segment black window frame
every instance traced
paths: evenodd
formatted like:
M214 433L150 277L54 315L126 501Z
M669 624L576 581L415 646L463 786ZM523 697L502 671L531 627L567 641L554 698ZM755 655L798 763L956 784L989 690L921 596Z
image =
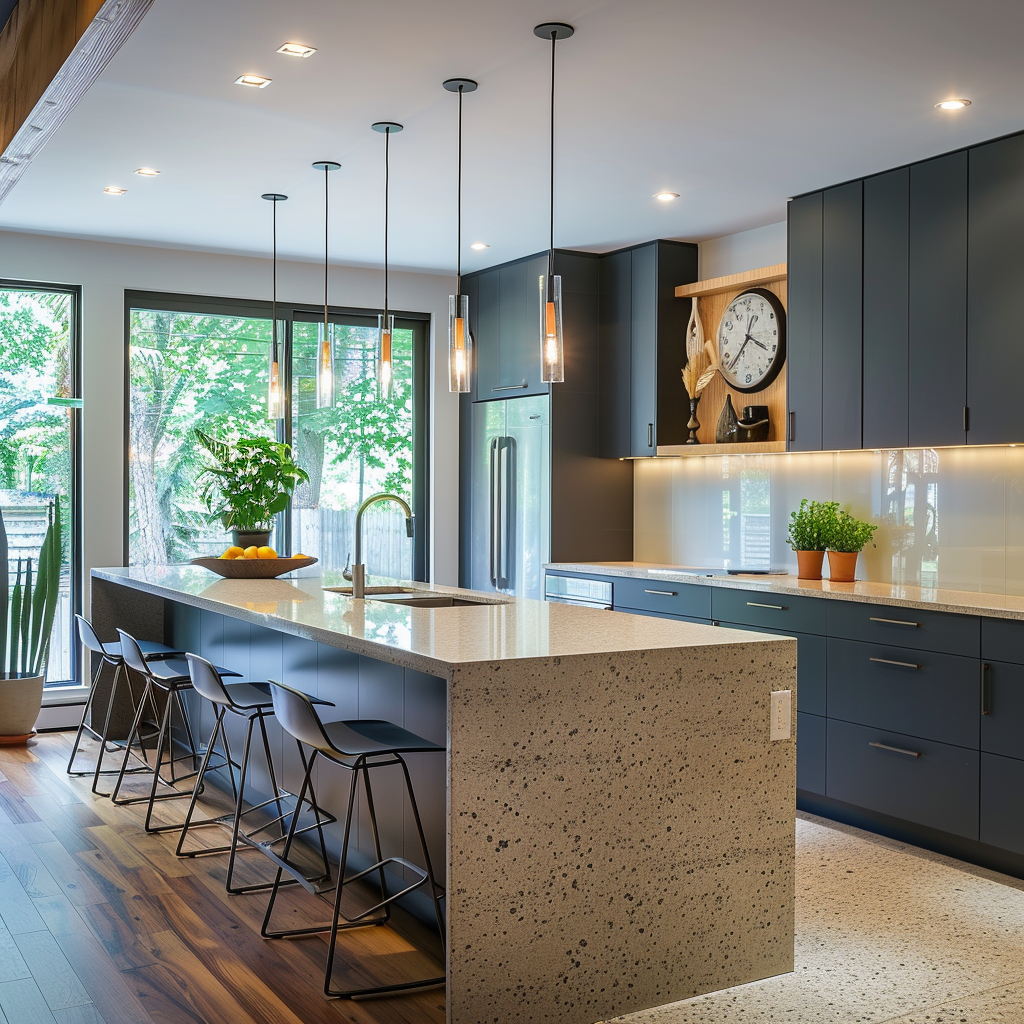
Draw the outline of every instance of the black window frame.
M395 317L395 328L413 330L413 509L417 524L413 550L413 580L428 580L430 523L429 514L429 409L431 381L429 352L430 314L411 311L391 311ZM130 477L129 460L131 379L130 374L131 309L149 309L204 315L271 319L272 305L270 301L215 297L126 289L124 313L123 538L123 563L129 565L129 509ZM278 439L292 444L292 324L297 319L306 322L323 320L323 308L306 303L277 301L277 317L285 326L281 347L283 416L278 425ZM357 307L328 305L330 321L357 326L376 326L380 310ZM283 553L291 552L291 504L279 522L279 536L284 538Z

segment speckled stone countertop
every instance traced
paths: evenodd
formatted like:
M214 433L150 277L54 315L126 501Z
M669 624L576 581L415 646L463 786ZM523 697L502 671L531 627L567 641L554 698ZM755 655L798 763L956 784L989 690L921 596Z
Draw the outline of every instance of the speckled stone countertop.
M195 565L92 569L92 576L162 597L437 675L445 675L453 665L526 659L761 642L771 638L755 633L725 634L708 626L481 593L448 587L402 583L425 592L470 596L485 604L447 608L412 608L375 599L359 600L322 589L326 586L346 586L339 572L264 580L224 580Z
M849 583L834 583L826 579L818 581L801 580L792 575L770 576L759 575L709 576L687 567L640 562L595 562L591 563L552 563L545 565L545 569L589 575L618 576L646 579L670 579L674 582L781 594L806 596L991 617L1024 620L1024 597L996 594L864 581Z

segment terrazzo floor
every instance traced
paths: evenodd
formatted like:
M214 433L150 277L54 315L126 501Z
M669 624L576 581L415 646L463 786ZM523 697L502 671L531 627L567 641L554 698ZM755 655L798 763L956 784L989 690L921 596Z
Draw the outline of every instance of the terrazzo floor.
M1024 882L802 813L797 821L796 970L790 974L614 1019L627 1024L825 1024L830 1021L845 1024L1024 1024Z

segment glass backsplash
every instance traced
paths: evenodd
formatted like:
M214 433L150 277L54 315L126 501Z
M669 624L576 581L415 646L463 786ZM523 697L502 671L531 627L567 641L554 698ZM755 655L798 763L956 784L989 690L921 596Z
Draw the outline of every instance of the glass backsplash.
M733 456L636 460L634 467L634 559L693 566L796 571L796 557L785 541L789 517L802 498L839 501L849 511L878 525L873 545L866 548L858 563L858 579L1024 596L1024 447L1006 446Z

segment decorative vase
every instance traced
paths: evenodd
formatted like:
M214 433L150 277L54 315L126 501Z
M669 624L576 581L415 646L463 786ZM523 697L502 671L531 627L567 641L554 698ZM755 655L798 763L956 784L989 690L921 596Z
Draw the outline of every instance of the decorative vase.
M854 582L857 562L859 552L841 552L828 550L830 577L831 582Z
M743 414L738 425L738 441L743 442L759 442L768 440L770 428L769 410L767 406L748 406L743 408Z
M700 399L699 393L696 397L690 399L690 417L687 426L689 432L689 436L685 443L689 445L695 445L700 443L696 436L700 425L697 415L697 410Z
M798 563L798 578L805 580L822 580L822 569L825 551L803 551L796 551Z
M44 683L44 675L19 675L0 674L0 744L18 744L27 742L33 733L34 726L40 712Z
M240 530L236 529L231 531L232 537L232 544L239 547L246 548L254 545L258 547L269 545L271 530Z
M720 444L735 443L739 440L739 425L735 410L732 404L731 395L727 395L716 427L716 442Z

